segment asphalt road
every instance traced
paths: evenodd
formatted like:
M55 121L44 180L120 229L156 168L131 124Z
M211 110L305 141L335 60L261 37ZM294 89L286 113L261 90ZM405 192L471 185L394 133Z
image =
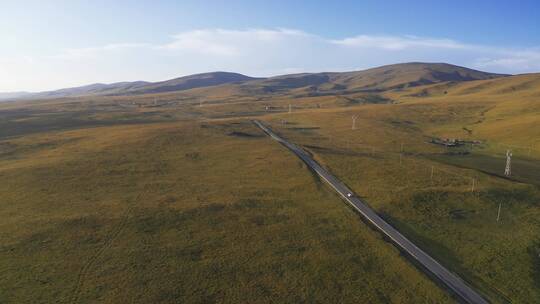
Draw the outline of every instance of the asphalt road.
M422 250L405 237L398 231L379 216L350 189L334 176L322 167L315 161L302 149L280 137L259 121L255 120L253 122L267 134L272 138L286 147L299 157L327 183L348 203L381 232L393 241L398 248L409 255L427 271L433 275L464 301L467 303L490 303L469 286L460 278L455 274L451 272Z

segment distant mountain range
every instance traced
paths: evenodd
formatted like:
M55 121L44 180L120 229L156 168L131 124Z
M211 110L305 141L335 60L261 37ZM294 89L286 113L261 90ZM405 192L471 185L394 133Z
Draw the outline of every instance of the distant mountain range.
M84 86L76 87L36 93L19 92L13 93L0 93L0 99L46 99L68 97L72 97L102 95L121 95L140 94L155 93L186 90L195 88L212 86L229 83L238 83L258 79L237 73L221 72L206 73L192 75L159 82L147 82L143 81L127 82L121 82L109 84L98 83Z
M396 89L446 82L458 82L491 79L509 75L489 73L443 63L404 63L384 66L360 71L337 73L333 72L321 73L309 73L279 76L245 83L240 87L245 91L250 91L254 93L280 93L300 95L305 94L335 94L359 91L380 91Z
M215 72L192 75L159 82L148 82L142 81L107 84L98 83L84 86L37 93L20 92L8 93L0 93L0 100L25 99L43 99L86 96L123 95L143 94L181 91L218 86L231 86L240 94L331 94L349 91L378 91L404 88L422 85L446 82L459 82L475 80L482 80L503 77L508 75L489 73L443 63L401 63L360 71L338 73L334 72L294 74L265 78L255 78L236 73L224 72Z
M0 101L3 100L18 99L27 96L32 95L32 93L26 92L3 92L5 93L0 92Z

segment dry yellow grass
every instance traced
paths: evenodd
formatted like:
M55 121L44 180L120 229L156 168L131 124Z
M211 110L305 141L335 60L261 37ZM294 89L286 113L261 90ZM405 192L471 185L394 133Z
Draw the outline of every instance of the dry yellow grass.
M540 244L538 173L523 174L524 168L537 166L540 155L540 106L538 102L538 74L455 84L448 83L377 93L358 92L341 96L231 96L232 86L152 95L68 99L0 104L0 191L4 194L0 204L0 287L0 302L174 302L334 302L444 303L453 300L361 221L334 194L316 180L298 159L264 136L248 122L251 117L263 119L288 138L309 150L320 161L361 195L383 216L450 268L459 273L496 302L526 303L540 299L538 260ZM444 148L425 143L430 135L483 140L483 146L474 148L472 154L447 154ZM501 178L504 161L500 156L510 145L514 151L516 163L514 180ZM495 222L498 203L503 205L502 221ZM351 115L358 115L357 130L351 130ZM470 192L473 177L476 191Z
M343 303L372 302L408 303L413 302L440 303L451 302L450 297L405 260L399 253L365 225L335 195L316 180L299 160L267 138L247 121L213 121L112 126L35 134L2 141L11 147L11 152L0 155L1 190L4 194L0 206L0 238L1 302L109 303L128 302L139 303L205 303L330 302L339 298Z

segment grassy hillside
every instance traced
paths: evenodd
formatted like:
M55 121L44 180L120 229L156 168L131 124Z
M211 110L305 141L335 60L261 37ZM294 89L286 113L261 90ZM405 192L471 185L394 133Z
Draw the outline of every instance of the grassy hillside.
M448 83L416 88L403 92L394 92L389 94L395 99L405 103L431 105L446 110L452 121L439 126L430 126L433 132L464 138L476 138L494 142L499 145L499 150L505 146L524 154L529 154L528 150L540 150L540 122L540 104L537 99L540 95L540 74L529 74L482 81L474 81L462 83Z
M154 93L187 90L195 88L214 86L229 83L239 83L257 79L236 73L224 72L213 72L211 73L207 73L191 75L170 80L150 84L146 86L129 91L128 93L142 94L149 93Z
M339 84L346 85L351 89L360 88L389 89L400 88L423 85L451 81L457 81L461 82L466 81L491 79L506 76L504 75L496 74L479 71L443 63L407 63L403 64L398 64L379 67L359 72L344 73L335 78L335 82Z
M537 88L533 86L512 94L503 88L520 87L537 79L537 75L525 75L481 82L452 85L445 94L416 97L413 93L425 90L432 90L434 86L421 87L400 91L387 92L383 95L394 100L395 104L363 105L315 110L306 108L289 114L282 114L269 122L286 137L301 144L332 171L344 180L392 223L443 263L471 282L494 302L530 303L540 300L540 290L537 283L540 222L536 221L540 211L540 140L540 106L534 98ZM426 142L431 136L450 137L482 141L480 145L446 149ZM505 162L504 153L510 148L514 154L512 177L503 176ZM479 86L483 88L470 94L462 94L462 87ZM351 115L358 115L357 130L351 130ZM502 210L500 222L496 220L499 204Z
M462 82L466 81L492 79L507 76L498 74L488 73L443 63L406 63L386 66L360 71L337 73L325 73L285 75L261 80L248 82L240 86L241 91L249 93L270 94L278 93L299 95L304 94L325 94L336 93L341 94L362 91L378 91L411 87L451 81Z
M471 282L496 302L503 302L507 299L515 303L526 303L531 299L539 299L540 293L536 285L537 259L534 255L538 247L537 235L540 230L538 221L540 194L538 187L540 178L535 170L539 163L538 158L529 161L532 166L514 165L515 176L528 175L527 183L517 183L491 174L497 173L501 177L505 159L495 162L489 161L492 156L482 153L460 156L453 156L443 149L427 144L421 126L425 118L418 114L424 106L408 109L385 105L377 105L354 109L353 113L360 116L357 122L358 130L350 130L350 117L347 112L338 111L300 112L284 117L288 123L284 125L274 120L274 127L287 137L303 145L333 172L339 176L391 222L438 259ZM496 222L498 203L503 204L503 221ZM479 159L468 164L465 159L472 156ZM475 181L475 189L471 192L473 177ZM402 142L404 151L400 154ZM435 173L431 179L431 169ZM517 158L518 163L525 160Z
M266 137L248 121L252 118L262 119L287 138L305 147L316 159L344 181L404 234L486 295L494 303L528 303L540 301L539 274L540 131L539 74L499 77L441 65L446 74L425 85L413 84L421 78L430 79L426 66L415 64L404 70L386 67L358 78L334 78L333 74L299 75L278 93L260 91L269 80L147 95L63 98L0 103L0 191L4 194L0 204L0 287L0 302L118 303L296 302L405 303L449 303L455 301L376 233L288 151ZM477 145L447 148L427 143L432 136L480 141ZM514 151L514 171L511 177L503 176L506 149ZM349 88L333 92L326 84L334 82ZM315 89L305 88L303 82L320 81ZM352 115L357 115L356 130L351 130Z
M143 94L166 92L173 92L187 90L196 88L214 86L231 83L240 83L258 78L255 78L236 73L224 72L211 72L209 73L196 74L158 82L133 81L135 82L121 82L109 84L105 84L99 83L76 87L36 93L30 93L18 94L20 93L0 95L0 99L7 99L11 98L18 99L46 99L63 98L87 96L99 96Z
M312 96L340 94L349 94L362 91L377 92L452 81L459 82L500 78L508 75L489 73L443 63L405 63L390 65L360 71L336 73L309 73L285 75L267 78L255 78L236 73L224 72L216 72L196 74L159 82L146 82L142 81L105 84L98 83L84 86L30 94L21 96L28 99L46 99L87 96L122 95L145 94L183 91L195 89L192 93L203 92L210 95L243 96L271 95Z

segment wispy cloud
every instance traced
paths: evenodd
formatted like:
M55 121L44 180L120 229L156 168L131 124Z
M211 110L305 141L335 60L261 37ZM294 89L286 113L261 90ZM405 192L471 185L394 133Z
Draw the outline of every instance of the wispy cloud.
M220 56L239 56L259 52L261 48L272 50L283 47L295 39L309 40L318 38L317 37L298 30L286 29L269 30L265 29L231 30L220 29L208 29L204 30L197 30L185 32L172 36L172 41L164 45L159 45L155 47L158 49L164 49L173 51Z
M172 36L165 43L153 44L145 42L121 43L92 47L61 50L55 56L0 58L0 91L29 89L36 90L49 89L95 82L110 82L128 80L159 80L193 73L218 70L229 70L256 76L266 76L294 72L335 71L362 69L392 63L412 61L446 62L494 72L511 73L534 72L540 71L540 49L472 44L444 38L382 35L360 35L334 39L294 29L279 28L275 29L252 29L240 30L218 29L203 29L182 32Z
M478 68L502 70L521 72L540 72L540 49L534 48L536 49L527 49L523 50L519 49L504 49L494 50L493 54L490 56L478 58L474 64Z
M360 35L354 37L346 38L339 40L331 40L330 42L335 44L349 47L366 48L390 50L399 50L421 48L446 49L465 49L471 47L450 39L432 39L413 36L380 36Z
M197 30L195 31L185 32L173 36L173 41L164 45L160 45L155 48L159 49L163 49L175 51L186 51L200 54L204 54L220 56L232 56L240 54L240 51L234 43L234 32L221 30Z

